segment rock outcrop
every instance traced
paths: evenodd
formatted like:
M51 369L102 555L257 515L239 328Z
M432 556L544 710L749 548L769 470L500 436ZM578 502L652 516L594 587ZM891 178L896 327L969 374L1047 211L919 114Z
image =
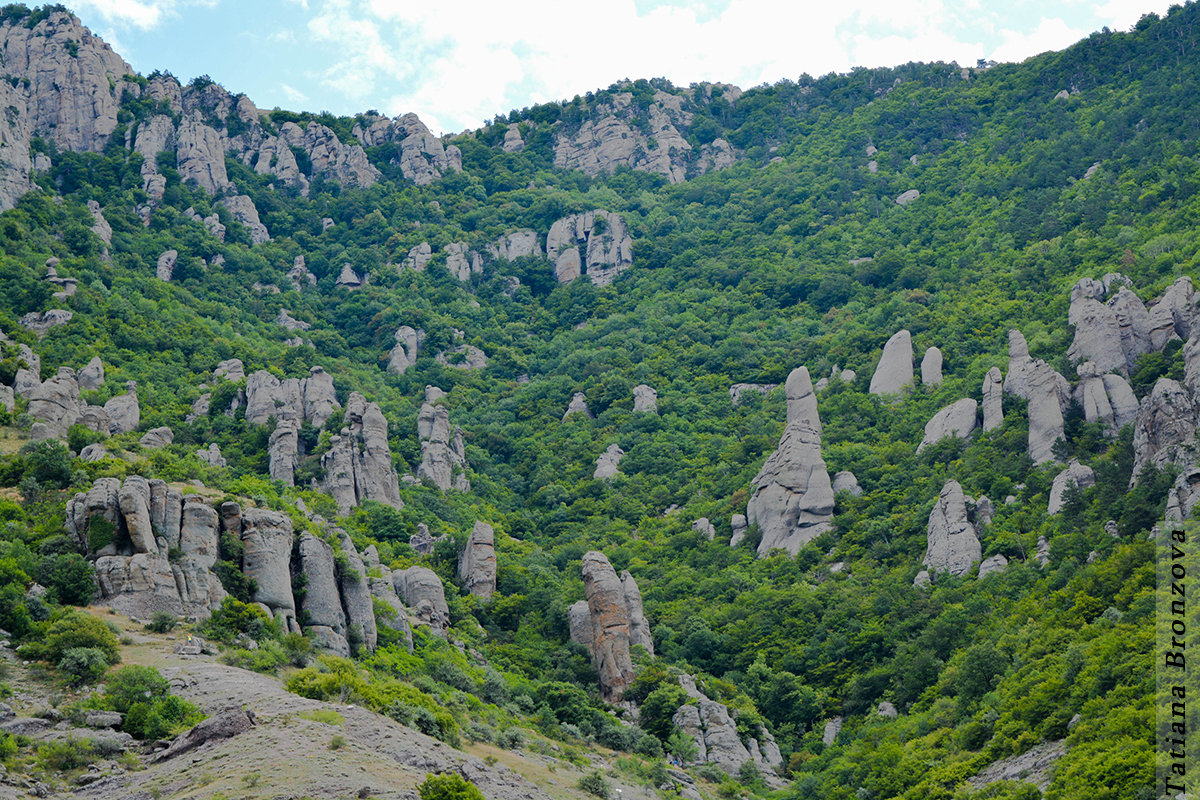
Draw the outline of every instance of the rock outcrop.
M1142 400L1135 422L1133 443L1134 457L1132 483L1136 483L1146 465L1162 467L1169 463L1192 465L1197 462L1195 439L1200 406L1189 392L1177 382L1167 378L1159 378L1149 395Z
M99 357L93 357L77 374L76 378L81 391L96 391L104 385L105 379L105 373L102 361Z
M752 762L768 775L782 768L783 760L775 740L763 726L754 725L754 735L744 745L738 730L736 714L725 705L711 699L697 688L695 680L691 676L683 675L678 681L689 697L689 702L678 709L673 718L674 724L694 741L697 752L695 763L708 762L716 765L729 774L736 774L747 761Z
M1028 402L1029 424L1028 453L1037 465L1054 459L1052 449L1055 442L1064 436L1063 413L1071 404L1071 390L1066 380L1043 360L1030 358L1026 341L1020 332L1010 329L1009 336L1010 364L1003 391L1022 397Z
M376 649L378 638L376 621L373 608L372 595L368 582L366 565L346 531L336 530L345 567L339 574L339 584L341 601L347 620L348 639L352 644L358 642L368 652L372 652Z
M396 343L390 352L387 370L390 374L403 375L409 367L413 366L416 362L418 351L422 337L421 333L409 326L405 325L399 327L394 336Z
M589 409L584 393L580 392L575 392L563 416L564 423L571 414L579 414L586 418L591 419L592 415Z
M172 444L174 440L174 434L171 428L166 426L161 426L147 431L139 440L139 444L146 449L160 449L168 446Z
M635 579L628 570L623 570L620 575L629 622L630 638L630 644L643 646L650 655L654 655L654 647L649 624L644 612L640 589Z
M284 631L300 632L291 582L290 565L294 534L291 519L279 512L257 508L248 508L240 513L240 536L243 547L243 572L257 584L252 599L279 622ZM224 519L225 508L221 512Z
M918 454L927 447L949 437L964 439L970 437L976 427L978 404L973 398L964 398L937 412L925 426L924 437L917 449Z
M376 402L369 403L359 392L351 392L346 407L345 424L340 433L330 438L331 447L321 458L321 463L326 472L323 488L333 497L341 513L345 514L365 500L376 501L397 508L404 507L399 494L399 478L392 464L387 422Z
M458 576L467 591L484 600L489 599L496 589L497 564L495 550L495 539L493 526L477 520L459 558L458 567Z
M461 152L453 145L444 147L415 114L409 113L390 120L378 115L366 115L362 122L353 128L352 135L368 147L390 144L396 147L391 163L398 164L404 177L419 186L425 186L449 172L462 170Z
M764 556L777 547L794 555L805 544L829 529L834 505L834 495L827 469L821 454L821 427L810 377L806 368L800 367L791 373L787 381L788 421L778 447L768 458L754 479L746 515L750 523L759 527L763 533L757 554Z
M543 253L537 234L534 230L523 229L509 232L498 238L495 243L487 245L486 252L495 260L511 261L525 257L541 257Z
M593 480L612 480L621 474L619 470L619 463L626 453L615 443L609 445L603 453L597 459L593 475Z
M245 226L249 234L252 245L262 244L271 240L269 233L265 225L261 222L257 208L250 197L242 195L231 195L223 198L217 202L227 209L235 221Z
M633 388L633 413L658 413L657 404L658 395L656 390L645 384L639 384Z
M922 386L931 387L939 386L943 381L942 371L943 361L943 355L940 349L936 347L929 347L925 353L921 363Z
M216 560L218 527L216 512L199 497L191 496L185 500L163 482L134 475L122 482L112 477L97 480L90 491L77 493L66 505L65 528L94 561L99 591L99 602L131 616L147 618L158 610L177 615L206 616L219 605L226 594L219 580L210 571ZM168 558L169 550L178 550L178 557Z
M136 430L140 424L140 404L137 393L137 385L135 381L127 381L126 386L126 392L122 395L118 395L111 398L104 404L104 411L109 421L109 433L117 434Z
M1089 467L1080 463L1075 459L1071 459L1066 468L1055 477L1052 483L1049 497L1047 513L1051 515L1057 515L1062 509L1065 502L1065 496L1068 489L1073 488L1082 490L1095 485L1095 478L1094 471Z
M631 643L630 624L624 586L606 557L601 552L591 551L582 556L582 573L593 635L591 650L594 664L598 672L601 696L608 702L617 702L634 677L629 648Z
M832 488L834 493L847 492L853 496L861 496L863 492L855 475L849 471L840 471L834 475L832 482Z
M281 381L270 373L263 370L256 371L246 378L246 421L252 424L266 424L273 417L280 421L293 420L299 423L309 422L315 427L321 427L339 406L332 377L320 367L312 367L308 378L301 379L291 378ZM235 376L229 375L228 379L233 380Z
M981 391L983 400L982 404L983 418L982 430L986 432L996 429L1003 424L1003 376L999 368L993 366L986 374L984 378Z
M43 426L34 438L65 438L71 426L77 422L81 414L79 389L73 368L62 367L54 377L42 383L30 392L28 410L29 416Z
M729 390L731 399L733 405L737 406L744 402L744 397L749 393L755 393L765 395L777 388L779 384L768 384L740 383L732 385Z
M553 224L547 237L546 254L554 267L556 279L561 283L568 283L585 274L597 287L607 285L632 264L632 242L625 220L618 214L597 209L559 219Z
M956 481L950 480L944 486L929 518L927 533L927 549L922 561L930 573L945 572L954 575L964 575L970 572L973 565L981 559L982 551L974 526L968 518L966 501L961 486Z
M405 570L397 570L392 573L393 586L406 605L415 615L418 622L429 626L432 633L443 637L450 624L449 610L445 599L444 588L436 573L426 567L412 566Z
M433 405L438 400L446 396L438 387L427 386L425 399L418 416L418 435L421 442L422 460L417 470L416 477L421 480L428 480L443 493L452 489L464 492L470 491L470 483L466 474L466 462L462 431L458 428L451 429L448 410L444 405Z
M910 332L902 329L892 336L885 345L879 362L870 382L869 393L879 395L895 395L913 383L913 351Z
M1119 374L1101 374L1093 362L1084 362L1076 368L1081 379L1074 391L1075 400L1083 409L1086 421L1103 423L1110 434L1114 434L1127 424L1133 423L1137 415L1139 404L1128 382Z

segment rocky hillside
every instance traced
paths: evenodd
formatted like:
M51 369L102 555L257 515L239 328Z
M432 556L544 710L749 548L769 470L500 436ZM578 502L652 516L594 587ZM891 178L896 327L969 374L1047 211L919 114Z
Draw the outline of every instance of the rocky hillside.
M1015 66L904 65L753 88L637 81L499 117L477 131L437 138L416 118L267 111L207 79L138 74L63 7L2 9L7 126L0 135L0 621L8 666L0 681L12 713L0 723L0 796L349 796L441 798L427 774L488 798L610 796L845 798L1147 798L1152 781L1154 538L1189 523L1200 498L1200 311L1194 219L1200 211L1194 4Z

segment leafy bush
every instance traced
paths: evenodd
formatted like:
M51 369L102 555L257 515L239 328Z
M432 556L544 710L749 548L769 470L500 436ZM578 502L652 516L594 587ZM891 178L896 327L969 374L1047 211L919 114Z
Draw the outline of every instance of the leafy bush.
M417 791L421 800L484 800L484 795L474 784L457 774L451 773L437 774L428 774L424 781L417 786Z
M599 771L594 771L581 777L578 782L578 787L582 790L587 792L603 800L608 800L610 793L609 785L602 775Z
M136 738L145 740L165 737L179 729L193 725L203 717L198 708L183 699L169 694L170 684L154 667L130 665L117 670L107 681L107 691L102 697L102 707L124 714L123 730Z
M110 665L107 654L98 648L90 647L77 647L66 650L57 665L60 672L64 674L72 685L78 686L97 682L105 673Z
M78 648L93 648L102 652L110 665L120 661L117 638L114 632L105 622L83 611L69 610L48 625L39 640L22 645L22 652L33 658L48 661L55 664L59 663L68 650Z
M173 614L162 611L156 611L152 616L151 621L145 626L147 630L157 633L167 633L175 629L178 624L178 618Z
M200 629L202 634L212 639L228 644L233 643L239 634L244 634L256 640L274 639L280 636L278 625L259 606L243 602L231 597L226 597L219 608L204 622Z
M50 771L68 771L78 769L88 765L97 760L99 755L94 746L89 740L69 738L64 740L49 742L38 747L37 754L37 763L40 768Z
M95 591L94 567L78 552L43 556L39 561L35 573L35 579L49 590L51 599L70 605L85 606L92 601Z

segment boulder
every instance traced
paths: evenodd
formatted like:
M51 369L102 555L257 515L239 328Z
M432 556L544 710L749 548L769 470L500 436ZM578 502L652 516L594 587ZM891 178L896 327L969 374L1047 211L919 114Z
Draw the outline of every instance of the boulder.
M213 467L224 467L228 466L227 461L222 455L218 445L214 442L209 444L208 448L202 448L196 451L196 455L199 460Z
M1028 410L1029 418L1028 451L1035 464L1042 464L1055 459L1051 448L1064 434L1064 422L1060 401L1060 388L1064 382L1061 376L1042 360L1034 361L1028 372Z
M777 388L779 384L740 383L732 385L729 390L732 403L735 407L744 402L744 397L749 393L755 393L765 395Z
M943 355L940 349L936 347L930 347L926 351L921 364L922 385L929 387L939 386L943 381L942 373Z
M701 517L692 522L692 530L702 534L706 537L708 541L713 541L716 533L716 529L707 517Z
M1006 557L1001 554L995 554L983 560L980 565L977 578L981 580L987 576L994 573L999 574L1005 571L1009 563Z
M218 556L219 519L216 511L200 497L192 495L184 499L179 534L179 548L184 556L189 556L201 567L206 570L211 570L215 564Z
M271 237L265 225L261 222L258 211L252 199L244 195L233 195L222 198L218 203L228 209L234 220L244 226L248 230L252 246L271 241Z
M458 575L467 591L484 600L488 600L495 591L497 567L494 542L494 530L492 526L477 520L459 558Z
M1075 329L1074 340L1068 351L1068 358L1074 362L1091 361L1100 372L1118 371L1125 372L1128 368L1122 346L1121 327L1112 309L1093 296L1093 290L1081 281L1073 292L1068 319Z
M1196 506L1200 501L1200 468L1194 466L1181 471L1168 493L1164 518L1170 522L1181 523L1192 516Z
M905 206L913 202L921 196L919 190L911 189L902 193L895 198L895 203L901 206Z
M537 233L532 230L523 230L511 231L498 238L494 244L488 245L487 252L493 259L510 261L525 257L539 257L543 256Z
M973 398L964 398L937 412L926 425L923 439L917 449L918 454L928 446L948 437L966 439L972 434L976 427L978 404Z
M902 329L892 336L885 345L880 360L870 383L869 393L877 395L892 395L900 393L903 389L911 385L913 380L913 352L910 332Z
M401 266L402 269L412 269L418 272L423 272L428 264L432 257L432 248L428 242L423 242L410 249Z
M1177 338L1187 340L1190 336L1197 317L1200 298L1195 294L1191 278L1186 275L1176 279L1161 297L1149 306L1151 348L1154 352L1163 349L1170 340Z
M105 371L101 360L98 356L92 358L76 375L79 387L81 391L96 391L104 385L105 379Z
M165 426L150 429L140 438L139 442L144 449L160 449L172 445L174 435L172 429Z
M438 387L427 386L425 400L418 414L418 436L421 441L422 459L415 476L420 480L428 480L443 493L452 489L465 492L470 491L470 484L466 474L467 465L461 429L451 430L448 409L443 405L433 405L438 400L446 396Z
M55 327L64 325L73 318L73 312L65 309L53 309L43 312L30 312L20 317L20 324L27 329L35 332L40 340L47 332Z
M624 586L606 557L601 552L591 551L582 556L582 573L594 636L592 647L593 661L599 675L601 697L608 702L618 702L633 678L633 667L630 655L630 625L626 603Z
M157 762L172 758L199 747L208 742L228 739L251 730L255 724L253 713L238 707L232 707L219 710L187 732L179 736L164 750L158 752L151 756L151 761Z
M568 608L568 614L569 636L572 641L591 650L594 638L589 607L587 600L578 600Z
M46 438L65 438L71 426L77 422L81 413L79 390L73 369L62 367L55 376L33 389L29 396L28 413L33 420L43 423L46 427Z
M628 570L624 570L620 575L629 623L630 639L630 645L641 645L652 656L655 652L649 624L644 612L640 589L636 581Z
M842 492L847 492L854 496L861 496L863 492L854 473L847 471L840 471L834 475L832 482L832 489L835 494Z
M799 367L788 378L788 421L778 447L768 458L754 479L746 515L750 524L757 525L763 533L758 549L759 556L766 556L772 549L782 548L794 556L802 546L830 528L835 498L826 466L821 455L821 427L814 400L808 400L813 393L807 370Z
M1128 383L1122 376L1114 374L1102 375L1092 362L1084 362L1076 368L1081 379L1074 392L1075 400L1083 409L1087 422L1103 422L1111 435L1136 419L1138 403Z
M140 406L137 394L137 385L135 381L127 381L125 394L115 396L107 401L104 406L104 410L110 421L109 433L117 434L136 430L140 423Z
M110 455L107 449L101 443L94 443L86 446L80 451L79 458L83 461L88 463L98 461L108 457Z
M633 413L650 413L657 414L657 392L651 387L645 384L639 384L633 388Z
M580 414L587 418L592 418L592 415L588 407L585 395L581 392L575 392L563 416L564 423L571 414Z
M344 287L348 289L357 289L364 285L364 280L360 277L349 262L343 264L340 272L335 282L336 286Z
M1065 500L1065 494L1068 488L1077 488L1082 490L1095 485L1095 478L1093 470L1089 467L1080 463L1075 459L1071 459L1066 468L1056 476L1052 484L1049 499L1047 512L1050 516L1059 513L1063 507Z
M843 723L843 718L839 715L826 721L823 729L822 740L825 745L829 746L833 744L841 730Z
M731 529L730 547L737 547L745 537L749 526L746 516L742 514L733 514L730 519Z
M616 443L609 445L605 452L598 456L593 476L594 480L612 480L621 474L619 470L619 464L625 453Z
M1139 358L1153 350L1151 335L1151 323L1150 316L1144 304L1132 290L1126 286L1121 286L1107 303L1117 322L1119 329L1121 350L1124 356L1126 369L1132 371L1136 369L1136 363Z
M927 533L927 549L921 563L931 572L947 572L953 575L966 575L981 557L981 546L974 527L968 519L965 498L961 487L956 481L950 480L944 486L929 518Z
M397 570L392 573L393 585L407 607L413 611L420 623L428 625L432 633L439 636L444 636L450 621L448 606L445 601L444 588L436 573L426 567L412 566L405 570Z

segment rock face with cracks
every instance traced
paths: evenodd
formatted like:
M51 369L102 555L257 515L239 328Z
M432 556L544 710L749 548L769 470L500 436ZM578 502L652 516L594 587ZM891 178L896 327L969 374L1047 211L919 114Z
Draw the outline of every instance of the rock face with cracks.
M761 557L777 547L795 555L802 546L829 529L834 505L834 495L828 471L821 455L821 425L817 412L815 396L807 369L801 366L791 373L787 381L788 421L778 447L768 458L754 480L746 515L750 524L758 525L763 534L758 550Z
M633 667L630 655L630 623L624 587L607 558L601 552L591 551L583 556L582 571L593 636L591 649L595 666L599 675L601 696L608 702L618 702L633 678Z
M872 377L869 388L870 394L883 395L895 395L913 383L913 351L910 332L902 329L892 336L885 345L880 360Z
M477 520L459 558L458 569L459 578L470 593L485 600L491 597L496 587L496 561L494 528L490 525Z
M929 518L927 533L927 549L922 563L931 573L946 572L955 575L966 575L981 557L982 551L974 526L968 518L966 501L961 487L956 481L950 480L944 486Z

